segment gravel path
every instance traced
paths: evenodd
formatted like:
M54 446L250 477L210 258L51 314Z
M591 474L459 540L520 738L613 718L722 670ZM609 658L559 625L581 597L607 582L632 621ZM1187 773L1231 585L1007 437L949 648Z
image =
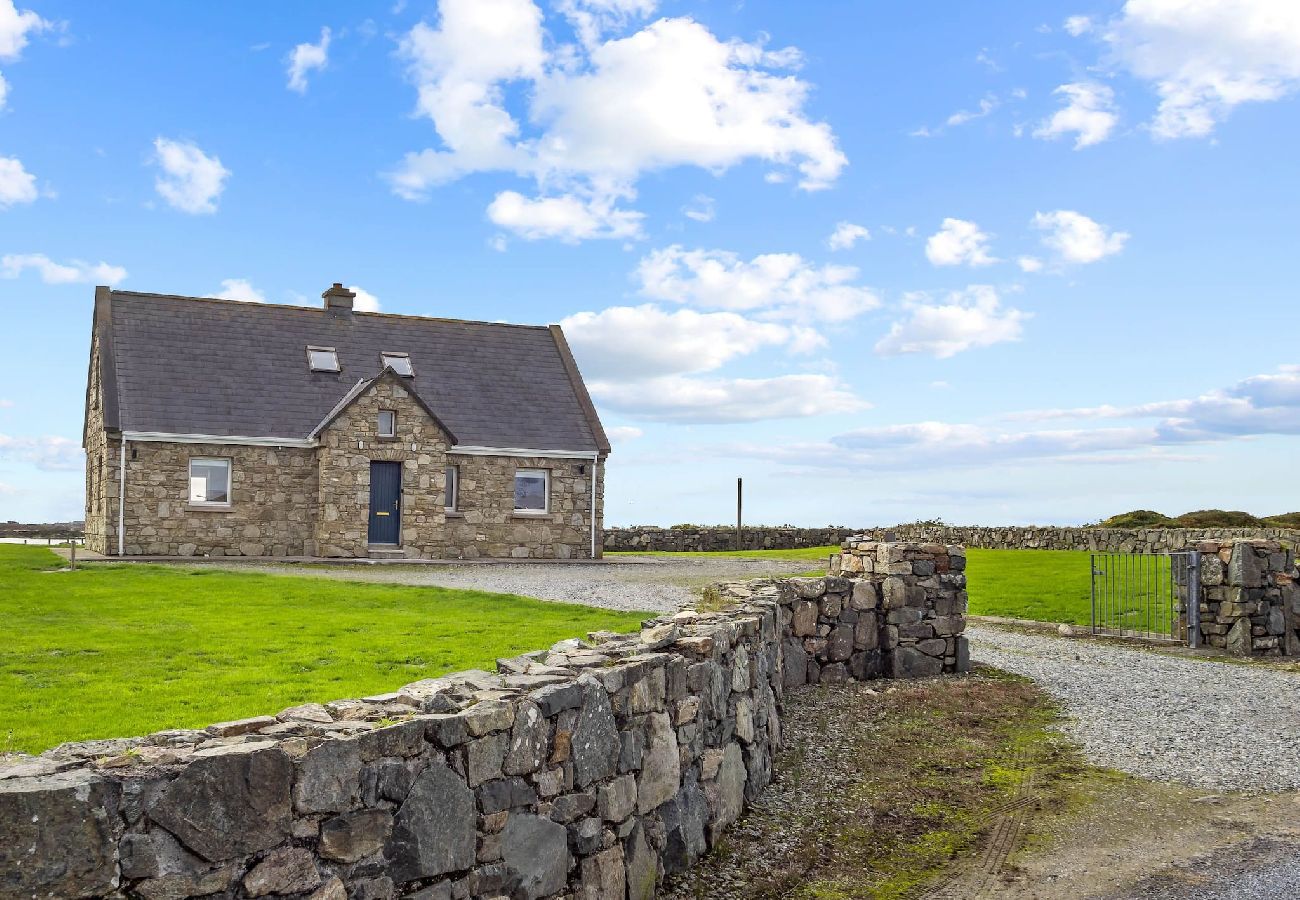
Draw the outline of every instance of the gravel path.
M697 601L703 587L716 581L748 579L813 570L818 563L810 561L722 557L714 558L615 557L598 564L528 563L511 564L493 563L406 566L390 565L332 566L240 565L239 571L255 570L281 574L412 585L429 585L516 594L543 599L584 604L618 610L672 612Z
M1300 847L1292 843L1261 837L1245 845L1235 845L1206 856L1196 857L1132 886L1123 893L1109 896L1105 900L1271 900L1300 897Z
M1300 675L1263 667L1181 658L1146 650L971 625L967 630L975 660L1029 677L1064 703L1070 719L1064 730L1084 747L1093 762L1147 778L1221 790L1278 791L1300 788Z

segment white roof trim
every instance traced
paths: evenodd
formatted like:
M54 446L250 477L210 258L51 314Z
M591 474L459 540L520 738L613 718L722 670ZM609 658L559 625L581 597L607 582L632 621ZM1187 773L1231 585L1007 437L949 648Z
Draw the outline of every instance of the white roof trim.
M448 454L456 454L478 456L537 457L561 458L591 460L600 451L594 450L586 451L518 448L501 448L485 446L456 445L448 449Z
M199 444L265 446L304 448L317 447L317 441L310 438L296 438L269 436L242 436L123 431L122 436L126 441L145 442L190 443Z

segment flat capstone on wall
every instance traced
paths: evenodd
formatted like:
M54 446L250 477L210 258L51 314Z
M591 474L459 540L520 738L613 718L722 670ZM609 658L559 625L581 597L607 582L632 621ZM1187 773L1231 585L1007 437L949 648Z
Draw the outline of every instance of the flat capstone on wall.
M809 683L965 670L963 548L855 542L846 548L840 575L720 585L729 607L714 614L689 610L649 621L637 635L598 633L498 663L498 672L471 671L417 682L382 696L292 707L277 714L134 738L65 744L37 757L12 757L0 765L0 897L118 898L285 897L315 900L409 898L649 898L664 875L682 870L710 848L770 781L781 738L782 697L787 689Z

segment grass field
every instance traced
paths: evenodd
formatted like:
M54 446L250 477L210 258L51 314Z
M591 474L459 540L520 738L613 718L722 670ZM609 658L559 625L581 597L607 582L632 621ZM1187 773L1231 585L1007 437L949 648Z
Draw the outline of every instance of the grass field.
M967 550L969 613L1084 625L1089 624L1091 611L1089 553L1079 551L1017 550L995 550L971 548ZM836 545L791 550L733 551L705 553L630 553L609 555L646 555L783 559L825 562L830 554L840 551Z
M168 727L199 727L222 720L276 712L288 705L383 693L415 680L466 668L493 668L494 659L540 648L591 630L633 630L647 616L477 592L130 564L55 571L62 561L44 548L0 544L0 615L6 635L0 646L0 749L36 752L63 741L142 734Z

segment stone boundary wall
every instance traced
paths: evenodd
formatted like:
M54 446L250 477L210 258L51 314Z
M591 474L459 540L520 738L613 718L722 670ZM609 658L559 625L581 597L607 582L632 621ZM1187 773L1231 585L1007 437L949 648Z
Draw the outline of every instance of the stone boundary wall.
M730 604L721 612L686 611L647 622L640 634L598 633L498 663L498 673L464 672L414 683L382 696L292 707L279 714L135 738L66 744L39 756L0 761L0 897L120 898L291 897L300 900L502 898L650 898L664 875L686 868L711 846L771 780L773 755L780 746L783 691L805 683L965 670L963 550L958 547L853 545L841 568L856 575L727 584L717 590ZM911 630L925 622L939 639Z
M605 551L701 551L785 549L839 544L852 535L860 534L871 540L953 544L986 549L1038 549L1104 552L1149 553L1195 549L1197 542L1242 539L1274 540L1300 547L1300 530L1279 528L1123 529L1042 526L1016 527L985 527L902 525L884 528L854 529L836 527L818 528L769 527L744 528L742 544L738 549L735 528L727 526L681 529L640 526L605 529Z
M1227 542L1202 542L1192 549L1200 550L1201 614L1201 633L1205 643L1237 655L1300 655L1300 579L1294 554L1275 541L1238 541Z

